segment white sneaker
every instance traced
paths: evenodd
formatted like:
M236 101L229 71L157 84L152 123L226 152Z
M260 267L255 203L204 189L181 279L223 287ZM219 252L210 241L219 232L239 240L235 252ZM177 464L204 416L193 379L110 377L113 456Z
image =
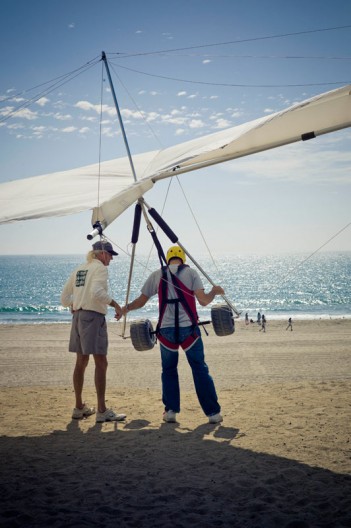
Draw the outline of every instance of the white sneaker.
M223 418L221 414L220 413L216 413L218 414L211 415L207 418L209 418L209 423L214 424L219 423L223 421Z
M176 414L174 411L170 410L163 412L163 420L166 422L171 423L175 423L176 421Z
M126 418L126 414L117 414L111 409L106 409L106 411L104 412L97 412L96 417L96 423L101 423L115 421L122 421Z
M73 419L81 419L92 415L96 412L94 407L90 407L85 404L84 404L82 409L76 408L73 409L72 416Z

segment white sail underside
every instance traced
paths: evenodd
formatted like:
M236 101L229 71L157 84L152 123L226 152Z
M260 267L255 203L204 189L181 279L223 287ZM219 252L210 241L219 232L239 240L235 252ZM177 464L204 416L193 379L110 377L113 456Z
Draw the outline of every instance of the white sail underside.
M100 164L100 182L98 195L98 180L99 168L97 164L66 171L0 184L0 223L6 223L22 220L71 214L94 208L93 221L98 219L107 226L134 202L150 189L157 180L255 153L334 131L351 126L351 84L342 88L325 93L292 106L283 111L222 131L158 151L143 153L132 158L139 181L134 183L127 156Z

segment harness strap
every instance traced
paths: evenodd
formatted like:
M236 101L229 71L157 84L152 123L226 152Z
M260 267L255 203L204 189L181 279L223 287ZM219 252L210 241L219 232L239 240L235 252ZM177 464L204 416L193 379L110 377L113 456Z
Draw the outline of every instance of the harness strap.
M159 288L160 301L159 306L159 318L156 330L156 334L161 343L170 350L177 350L180 344L184 350L188 350L198 338L197 334L195 332L182 343L180 343L179 330L179 306L180 302L191 322L193 331L197 325L198 319L195 306L192 309L185 295L187 291L192 294L180 280L180 279L170 272L170 275L177 298L171 299L168 298L168 276L167 271L168 267L162 267L162 276ZM171 343L160 335L160 331L161 325L166 309L169 304L174 304L175 310L175 320L174 324L175 330L175 337L176 343ZM186 265L178 266L178 273L182 268Z
M170 341L166 338L160 334L157 337L164 347L171 351L177 351L180 345L185 352L189 350L195 343L200 337L199 334L198 336L194 330L194 333L188 336L185 340L180 343L178 342L174 343Z

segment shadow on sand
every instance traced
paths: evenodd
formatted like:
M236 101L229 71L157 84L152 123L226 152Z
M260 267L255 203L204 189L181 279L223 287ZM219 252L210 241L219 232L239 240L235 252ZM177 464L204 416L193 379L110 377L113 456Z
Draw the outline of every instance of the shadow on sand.
M155 430L146 420L135 420L126 424L114 424L108 431L95 422L86 432L82 432L78 421L69 422L66 431L56 431L49 435L38 437L0 437L1 475L2 486L0 527L120 527L141 528L168 527L292 528L351 527L351 477L312 467L287 459L237 448L233 442L240 433L237 429L207 424L192 430L182 429L176 424L163 424Z

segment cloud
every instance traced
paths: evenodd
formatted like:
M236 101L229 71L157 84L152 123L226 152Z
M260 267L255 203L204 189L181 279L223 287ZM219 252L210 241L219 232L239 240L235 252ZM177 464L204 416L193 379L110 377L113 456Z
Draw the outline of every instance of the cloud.
M80 118L82 121L95 122L97 118L94 116L81 116Z
M50 100L48 98L44 97L40 98L40 99L36 101L36 104L42 107L46 105Z
M16 118L22 118L28 120L34 120L38 118L38 116L37 112L34 112L28 109L24 109L26 108L16 111L16 113L11 117Z
M57 120L62 121L71 120L72 118L72 116L68 114L64 115L59 113L56 113L52 115L53 118Z
M214 128L219 129L229 128L232 124L231 122L226 119L222 118L218 119L217 118Z
M149 122L154 121L158 119L160 116L161 115L155 112L150 112L147 114L146 121Z
M207 64L213 62L209 59L206 59L202 61L202 64Z
M205 124L202 120L198 119L191 119L189 123L189 127L192 129L197 129L205 127Z
M122 110L121 109L121 113L124 118L140 120L144 118L145 118L145 113L138 110L131 110L126 108Z
M103 127L102 130L102 135L108 137L115 137L117 135L117 131L111 127Z
M82 100L84 101L79 101L74 105L75 107L85 111L92 111L98 114L102 113L100 112L106 113L109 115L114 116L116 115L116 111L114 107L105 104L103 105L97 104L93 104L87 101Z
M76 131L77 129L77 127L73 126L69 126L71 127L68 127L61 129L62 132L67 133L72 133Z
M37 127L32 127L31 129L34 135L40 138L44 137L43 136L43 134L46 130L46 127L44 126L35 126Z
M73 22L71 22L68 26L69 29L74 29L75 27L75 23Z
M16 108L12 106L7 106L0 109L0 116L11 118L23 119L28 120L35 120L39 117L38 116L37 112L34 112L27 108L23 108L18 110L16 110Z
M25 126L19 123L13 123L9 125L8 124L7 128L12 130L23 129L24 127Z
M259 178L272 181L299 182L309 185L313 185L317 183L330 184L351 184L351 174L349 168L351 164L351 153L348 149L344 151L334 150L331 144L330 149L326 141L320 140L318 144L308 145L300 142L294 145L290 145L234 160L223 166L223 170L232 172L234 170L236 174L244 174L246 182Z
M177 94L178 97L182 97L188 94L187 93L186 91L181 91L177 93Z
M12 112L13 112L14 108L15 107L8 106L6 107L5 107L1 109L0 110L0 116L6 116Z

